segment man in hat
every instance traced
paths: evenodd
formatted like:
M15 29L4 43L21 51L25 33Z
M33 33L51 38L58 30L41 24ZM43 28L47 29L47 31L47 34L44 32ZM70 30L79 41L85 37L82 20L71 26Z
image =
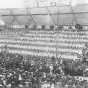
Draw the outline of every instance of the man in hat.
M85 62L86 62L88 58L88 44L86 43L82 51L82 53L83 59L82 57L84 63Z

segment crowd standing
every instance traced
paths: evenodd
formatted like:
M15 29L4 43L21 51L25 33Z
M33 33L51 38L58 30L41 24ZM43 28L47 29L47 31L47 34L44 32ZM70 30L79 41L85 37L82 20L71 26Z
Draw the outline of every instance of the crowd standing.
M42 58L29 57L31 56L27 57L27 58L21 55L17 54L12 54L4 52L1 52L0 55L0 88L31 88L88 88L88 83L87 79L84 79L84 77L88 78L87 77L88 72L85 69L87 68L86 64L81 61L65 60L62 58L57 58L57 61L55 61L56 59L55 57L49 58L51 59L51 63L48 63L46 59L47 58L41 57Z

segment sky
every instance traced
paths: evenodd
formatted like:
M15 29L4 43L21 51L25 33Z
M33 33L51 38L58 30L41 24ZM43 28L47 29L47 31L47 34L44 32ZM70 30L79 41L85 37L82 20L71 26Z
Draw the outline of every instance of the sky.
M3 8L20 8L24 7L24 5L23 0L0 0L0 9Z
M50 1L64 1L62 0L0 0L0 9L5 8L22 8L26 7L26 5L30 7L32 7L36 5L36 2L34 1L45 1L43 2L47 1L45 2ZM88 3L88 0L71 0L73 1L72 5L76 5L78 3ZM26 3L27 4L24 3L25 1ZM64 0L66 1L68 0ZM26 2L27 1L29 2Z

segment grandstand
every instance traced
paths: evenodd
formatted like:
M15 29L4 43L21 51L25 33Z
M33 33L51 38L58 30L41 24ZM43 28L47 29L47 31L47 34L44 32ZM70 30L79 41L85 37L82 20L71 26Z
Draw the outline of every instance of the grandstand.
M74 59L77 58L77 53L80 54L82 53L82 50L86 42L88 42L87 33L88 32L83 32L86 34L84 35L80 35L76 32L66 31L57 32L56 34L56 32L52 31L36 30L32 31L32 30L27 33L20 33L16 32L18 33L12 32L1 32L0 35L0 47L1 47L5 45L7 45L9 49L9 52L12 53L16 53L30 55L46 56L53 57L51 56L56 56L56 52L58 57L60 57L60 56L64 58L69 58L70 60L70 58ZM57 37L56 35L57 34Z
M80 54L82 54L82 50L84 47L87 42L88 44L88 19L87 21L88 15L88 5L86 4L79 4L75 6L70 5L73 4L70 2L65 5L66 4L61 4L54 2L52 2L52 5L42 6L43 4L41 6L41 2L38 3L40 6L30 7L32 8L27 7L22 9L1 9L0 12L1 19L3 22L0 27L1 27L0 32L0 49L2 52L2 46L3 48L6 44L9 50L8 52L11 53L16 53L24 55L40 56L51 57L60 57L70 59L76 59L80 58L77 56ZM77 24L78 24L82 26L83 27L82 30L79 29L74 26ZM62 28L59 27L62 26ZM43 3L45 3L44 1Z

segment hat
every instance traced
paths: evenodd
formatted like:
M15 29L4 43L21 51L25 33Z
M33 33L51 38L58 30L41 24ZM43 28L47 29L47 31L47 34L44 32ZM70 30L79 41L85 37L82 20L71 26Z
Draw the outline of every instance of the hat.
M85 47L88 47L88 43L85 43Z

